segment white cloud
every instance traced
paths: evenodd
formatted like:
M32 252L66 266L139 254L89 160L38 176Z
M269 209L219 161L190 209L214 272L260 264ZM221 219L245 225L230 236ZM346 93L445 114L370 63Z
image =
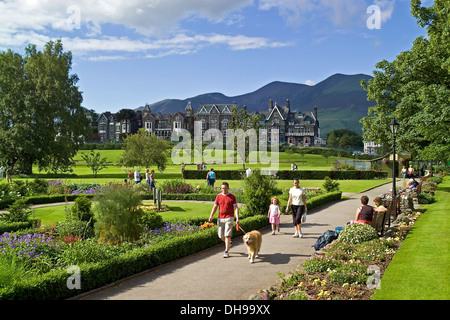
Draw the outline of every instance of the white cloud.
M331 22L336 27L356 27L354 26L364 27L367 16L367 7L373 4L380 6L382 17L382 22L389 20L392 16L395 4L395 0L300 0L259 0L259 10L266 10L277 9L280 16L286 20L287 24L293 27L298 27L308 23L313 23L318 26Z
M188 1L182 0L161 1L157 0L121 0L109 1L103 0L95 1L79 0L75 6L71 0L52 1L44 0L5 0L0 3L0 43L6 48L23 48L28 42L41 46L53 38L62 38L66 49L82 55L97 52L110 52L111 56L104 55L88 58L98 61L124 58L119 52L138 52L150 57L159 57L175 54L184 54L194 52L203 47L214 45L222 45L231 50L242 50L279 47L289 45L288 43L274 42L262 37L253 37L242 35L198 34L191 35L193 31L179 29L179 24L183 21L191 19L202 19L208 22L228 25L238 23L243 19L239 12L241 8L252 4L254 0L192 0ZM107 28L119 28L124 36L108 34Z
M306 79L305 84L309 86L314 86L316 84L315 81L311 80L307 80Z

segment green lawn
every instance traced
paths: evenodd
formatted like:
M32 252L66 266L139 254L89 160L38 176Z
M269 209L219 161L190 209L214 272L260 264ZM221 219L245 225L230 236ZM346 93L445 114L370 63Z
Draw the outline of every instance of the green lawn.
M439 187L435 195L437 201L432 204L423 206L426 210L415 223L408 234L401 247L396 253L394 257L381 280L381 289L375 291L372 299L381 300L450 300L450 272L449 268L450 262L449 248L450 238L450 224L448 215L450 206L450 178L446 177Z
M320 155L310 154L301 155L296 153L291 153L281 152L273 155L279 159L279 170L290 170L290 166L293 161L297 164L299 170L329 170L333 167L335 159L339 157L330 157L326 158ZM117 165L122 157L124 150L94 150L100 153L102 158L106 157L109 163L108 168L101 170L98 174L123 174L126 178L125 168ZM90 151L84 150L80 150L74 158L77 165L73 167L74 173L80 176L88 175L92 175L92 171L87 167L85 162L81 156L82 153L89 154ZM225 163L226 159L224 156L222 164L207 164L207 170L212 167L216 170L238 170L243 168L242 164L238 158L234 158L236 163ZM171 158L168 158L167 167L164 172L159 172L154 168L149 168L162 175L168 175L177 174L181 175L180 165L172 163ZM254 169L264 167L259 160L257 164L247 163L246 167L250 166ZM188 164L186 167L187 170L196 170L196 164ZM39 173L38 168L34 167L32 172ZM268 156L271 156L270 151ZM146 168L140 168L143 170Z
M171 211L161 212L161 214L164 220L169 220L175 218L183 219L192 218L203 218L208 220L212 208L212 204L199 202L194 203L190 202L164 201L163 203L170 207ZM71 204L66 205L51 206L33 209L35 218L40 219L42 225L47 225L56 224L57 222L66 220L66 206L70 211ZM145 203L149 201L144 201Z

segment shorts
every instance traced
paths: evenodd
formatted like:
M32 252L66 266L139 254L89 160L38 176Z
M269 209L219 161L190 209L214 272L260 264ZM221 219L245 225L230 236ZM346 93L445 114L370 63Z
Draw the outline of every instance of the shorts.
M218 231L218 237L222 239L224 239L226 237L232 237L233 230L234 216L232 216L227 218L221 219L217 219Z
M301 221L303 213L304 213L305 209L304 205L292 205L291 207L292 211L293 221L294 226L302 224L301 223Z

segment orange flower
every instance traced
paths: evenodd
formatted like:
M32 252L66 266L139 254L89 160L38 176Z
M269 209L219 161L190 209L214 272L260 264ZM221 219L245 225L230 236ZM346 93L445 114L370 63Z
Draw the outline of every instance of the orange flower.
M209 227L214 226L214 223L204 222L204 224L199 227L201 230Z

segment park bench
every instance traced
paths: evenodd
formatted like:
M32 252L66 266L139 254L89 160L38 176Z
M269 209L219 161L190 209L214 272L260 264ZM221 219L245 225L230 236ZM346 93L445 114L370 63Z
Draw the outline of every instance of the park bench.
M390 227L390 223L391 217L396 217L398 213L399 212L392 212L396 210L394 210L393 201L391 200L384 200L383 202L383 206L387 207L387 212L374 212L374 214L372 220L372 227L376 230L379 235L379 236L383 236L385 230L386 224ZM400 200L400 196L397 196L397 202L398 204ZM399 206L397 204L397 211L399 210Z

